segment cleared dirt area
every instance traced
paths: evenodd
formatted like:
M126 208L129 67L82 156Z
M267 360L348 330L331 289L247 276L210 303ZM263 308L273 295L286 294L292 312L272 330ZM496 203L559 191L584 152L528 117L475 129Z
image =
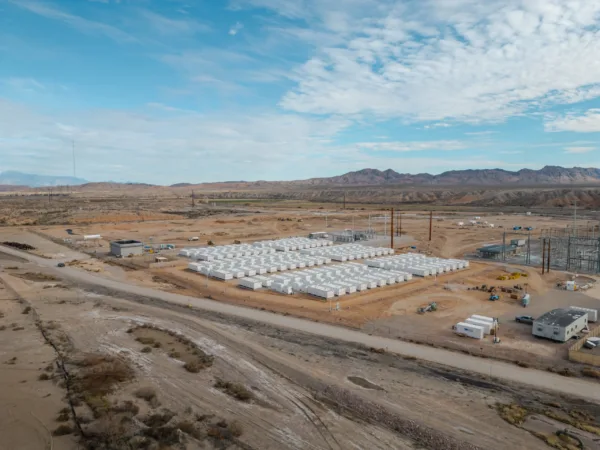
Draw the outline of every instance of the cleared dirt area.
M21 302L28 302L49 339L57 344L58 354L49 345L36 345L48 349L49 357L39 360L20 354L21 363L33 367L38 378L49 362L55 364L48 380L36 382L61 390L56 396L59 401L43 423L48 430L69 433L54 439L54 449L68 448L75 440L90 448L101 443L111 442L116 433L130 443L159 443L165 448L299 449L394 448L466 449L485 448L547 448L543 441L525 429L508 423L497 413L497 405L525 401L531 411L553 401L561 404L560 411L584 410L593 419L588 424L600 423L598 406L476 376L354 345L249 322L206 314L191 315L182 308L158 308L70 288L44 288L42 283L2 274L2 281L18 293ZM183 369L183 350L178 360L168 354L178 342L175 336L181 336L213 358L212 364L194 374ZM32 325L19 332L38 340L42 338L32 319L22 313L22 304L12 299L21 321L28 319ZM70 389L60 384L61 374L55 362L62 360L73 381ZM140 337L153 349L145 354ZM0 352L13 344L0 340ZM105 379L110 372L112 381L107 385ZM81 425L84 435L79 434L77 423Z

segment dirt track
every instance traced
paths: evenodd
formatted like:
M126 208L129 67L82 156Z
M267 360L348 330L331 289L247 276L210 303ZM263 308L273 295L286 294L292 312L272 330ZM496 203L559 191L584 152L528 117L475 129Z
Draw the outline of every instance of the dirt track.
M600 403L600 391L597 384L583 380L566 378L553 374L536 370L517 367L512 364L491 361L453 352L365 334L357 331L274 314L268 312L215 302L210 300L193 298L131 285L101 278L73 268L56 269L53 262L12 249L4 247L3 252L24 258L52 270L58 275L79 285L88 286L149 299L160 302L170 303L245 318L279 327L284 327L313 334L378 348L385 348L392 352L450 366L475 373L493 376L502 379L525 384L570 395L582 397Z

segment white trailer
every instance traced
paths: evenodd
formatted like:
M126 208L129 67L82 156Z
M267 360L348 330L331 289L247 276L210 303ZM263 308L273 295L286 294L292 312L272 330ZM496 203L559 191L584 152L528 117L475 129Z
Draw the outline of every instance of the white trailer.
M476 339L483 339L484 335L484 329L480 326L474 325L467 323L461 322L456 324L455 328L455 332L458 334L467 336Z
M571 306L570 309L587 312L588 314L588 322L597 322L598 316L598 310L594 309L590 309L576 306Z
M478 315L471 315L471 319L483 321L488 322L492 324L494 323L494 319L490 317Z
M484 334L488 335L491 334L491 331L493 324L489 322L485 321L478 320L471 318L469 318L464 322L473 325L482 327L484 330Z

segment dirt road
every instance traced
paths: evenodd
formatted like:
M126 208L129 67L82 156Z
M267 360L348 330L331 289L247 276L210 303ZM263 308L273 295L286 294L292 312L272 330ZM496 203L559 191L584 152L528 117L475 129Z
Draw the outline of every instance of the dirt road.
M167 302L245 318L279 327L284 327L317 335L377 348L384 348L391 352L445 365L480 374L488 375L502 379L533 386L539 389L554 391L583 398L600 404L600 390L598 384L579 379L567 378L543 371L522 368L511 364L479 358L449 351L366 334L361 332L310 321L222 303L149 289L99 277L86 272L68 267L56 269L57 260L48 260L6 247L1 247L3 253L21 257L41 266L53 269L59 275L74 282L107 288L120 292L157 299Z

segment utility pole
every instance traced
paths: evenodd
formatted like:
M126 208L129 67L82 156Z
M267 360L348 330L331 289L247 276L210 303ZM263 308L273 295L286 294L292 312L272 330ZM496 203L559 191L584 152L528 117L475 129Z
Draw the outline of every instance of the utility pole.
M73 139L72 141L72 150L73 168L73 175L75 179L76 177L76 167L75 148L75 143Z
M399 224L399 235L401 238L402 234L402 214L400 213L398 214Z
M548 246L547 261L547 268L546 272L548 273L550 272L551 254L551 241L549 238L548 242Z
M392 207L391 212L390 231L391 244L391 248L394 249L394 210Z
M191 205L193 209L195 206L194 196L194 192L192 189L191 200Z
M347 209L346 208L346 193L344 193L343 202L343 210Z
M545 273L545 261L546 255L545 257L546 247L546 238L544 238L542 244L542 275L546 274Z
M433 212L431 210L430 212L429 230L429 241L433 240L432 239L432 216Z
M574 208L573 227L573 234L576 238L577 236L577 224L576 226L577 218L577 199L575 199L574 204Z

